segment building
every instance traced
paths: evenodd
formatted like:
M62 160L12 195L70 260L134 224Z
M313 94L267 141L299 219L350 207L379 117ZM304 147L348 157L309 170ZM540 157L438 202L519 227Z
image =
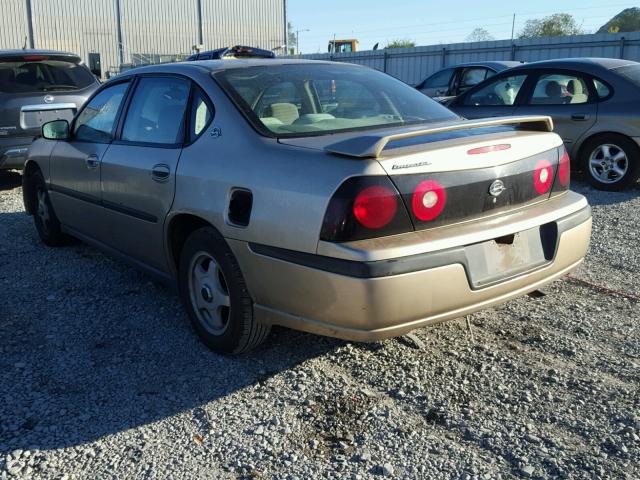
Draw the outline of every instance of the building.
M120 70L121 66L163 62L181 59L199 49L212 49L239 44L284 52L286 41L286 0L2 0L3 13L0 17L0 49L38 48L70 51L79 54L92 71L101 78Z

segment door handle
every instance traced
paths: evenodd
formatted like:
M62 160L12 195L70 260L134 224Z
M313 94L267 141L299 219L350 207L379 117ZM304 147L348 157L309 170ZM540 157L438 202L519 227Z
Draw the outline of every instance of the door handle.
M165 182L169 179L171 171L169 166L165 164L159 164L152 167L151 174L153 180L159 182Z
M572 120L581 121L587 120L588 119L588 115L586 114L572 114L571 116Z
M85 163L88 169L95 169L99 167L100 163L99 157L95 154L91 154L85 159Z

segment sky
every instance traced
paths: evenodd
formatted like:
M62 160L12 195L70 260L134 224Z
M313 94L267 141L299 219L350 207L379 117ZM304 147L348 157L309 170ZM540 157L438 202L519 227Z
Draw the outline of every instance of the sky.
M328 41L333 38L357 38L360 42L359 50L370 50L378 41L381 48L394 39L411 39L418 45L463 42L475 27L483 27L496 39L511 39L513 15L516 14L515 35L522 29L527 19L538 18L555 13L570 13L587 33L592 33L626 7L640 6L640 0L637 4L612 0L608 4L603 0L538 0L534 2L511 2L491 0L456 0L451 2L419 0L288 0L287 5L289 22L293 24L294 30L298 30L301 53L323 53L327 51Z

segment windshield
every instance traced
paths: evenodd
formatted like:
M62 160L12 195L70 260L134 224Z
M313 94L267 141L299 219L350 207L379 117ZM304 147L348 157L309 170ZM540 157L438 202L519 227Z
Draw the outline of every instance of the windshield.
M440 121L457 118L452 112L409 86L387 75L370 69L341 65L329 65L320 63L264 66L230 69L217 73L215 77L255 127L265 135L284 137L319 135L351 130L390 126L398 126Z
M0 61L0 93L23 93L72 90L82 89L94 83L96 79L86 67L72 62L57 60L34 61L16 60L12 59L8 61Z

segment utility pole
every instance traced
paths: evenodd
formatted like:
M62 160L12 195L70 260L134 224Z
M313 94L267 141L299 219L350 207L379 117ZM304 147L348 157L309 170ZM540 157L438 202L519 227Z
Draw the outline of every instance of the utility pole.
M299 33L302 32L308 32L311 30L307 29L302 29L304 30L296 30L296 50L298 55L300 55L299 42Z
M284 20L284 35L285 55L289 55L290 54L289 49L289 29L288 25L287 6L287 0L283 0Z
M28 43L30 50L35 48L33 25L32 4L32 0L26 0L26 11L27 19L28 39Z
M116 25L117 43L119 56L120 66L125 63L125 56L123 40L122 34L121 13L120 4L120 0L115 0L115 7Z
M202 5L202 0L197 0L197 10L198 32L198 45L202 45L204 44L203 35L203 26Z
M511 38L511 43L513 43L514 35L515 25L516 15L514 12L513 17L512 25Z

